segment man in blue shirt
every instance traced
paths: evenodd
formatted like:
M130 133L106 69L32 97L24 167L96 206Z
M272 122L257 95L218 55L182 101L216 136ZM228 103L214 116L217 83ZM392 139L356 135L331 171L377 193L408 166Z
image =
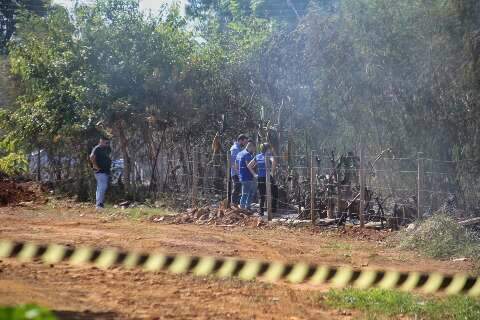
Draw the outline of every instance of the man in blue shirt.
M255 196L256 192L256 184L255 179L257 175L248 165L254 158L255 148L255 144L252 142L248 142L246 148L237 155L236 161L236 165L238 168L239 178L242 188L242 193L240 201L240 207L244 209L250 210L250 206Z
M248 141L248 137L244 134L238 135L237 141L233 145L230 150L230 163L231 167L230 171L232 190L231 194L230 203L237 206L240 204L241 184L239 178L238 168L236 165L236 160L237 156L244 148Z
M263 215L267 208L266 203L266 180L267 174L266 161L269 161L269 169L271 175L275 169L275 162L274 158L270 155L270 145L267 143L265 143L260 146L260 153L256 155L254 159L249 163L249 167L253 169L256 168L258 176L258 189L260 196L260 207L259 214ZM276 212L278 195L278 189L274 181L273 177L274 176L270 175L270 181L272 200L272 212Z

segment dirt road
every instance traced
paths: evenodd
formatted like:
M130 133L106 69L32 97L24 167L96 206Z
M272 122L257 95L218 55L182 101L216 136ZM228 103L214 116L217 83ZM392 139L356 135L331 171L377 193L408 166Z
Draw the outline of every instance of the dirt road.
M0 262L0 305L7 305L34 302L55 310L61 319L349 319L352 315L338 310L332 310L322 304L321 291L304 285L270 284L173 275L164 273L149 274L138 271L115 269L107 272L91 267L73 267L65 265L45 266L39 263L22 264L8 259ZM125 249L150 250L172 253L185 253L201 255L216 255L281 260L279 261L303 260L324 264L378 267L405 270L455 272L460 270L469 271L473 267L467 262L438 261L421 258L414 253L387 248L382 241L383 234L353 235L315 230L233 228L187 225L169 225L109 218L84 209L10 208L0 208L0 238L69 244L82 244L105 247L113 246Z

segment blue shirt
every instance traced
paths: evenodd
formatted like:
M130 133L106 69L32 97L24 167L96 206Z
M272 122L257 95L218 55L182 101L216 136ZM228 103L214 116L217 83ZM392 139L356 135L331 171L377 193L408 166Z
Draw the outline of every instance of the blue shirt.
M235 142L231 148L230 151L231 159L230 157L231 173L230 171L231 176L238 176L238 172L239 171L235 170L235 164L237 157L237 156L242 150L242 148L238 142Z
M253 176L248 167L249 162L254 159L254 156L247 151L248 150L244 150L237 154L236 163L238 164L239 172L239 180L242 181L249 181L253 180Z
M264 153L259 153L261 154L256 155L255 160L256 161L258 177L266 177L266 157Z

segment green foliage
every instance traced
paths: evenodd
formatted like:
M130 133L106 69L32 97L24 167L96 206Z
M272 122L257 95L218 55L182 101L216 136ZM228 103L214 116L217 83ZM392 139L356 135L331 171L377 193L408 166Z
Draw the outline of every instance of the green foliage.
M23 305L25 306L11 307L0 307L0 320L55 320L56 318L53 313L46 309L33 305Z
M298 23L299 19L306 15L309 7L314 6L324 8L333 8L337 0L299 0L279 1L257 0L190 0L187 6L187 14L197 18L206 19L213 14L220 23L228 23L232 21L239 20L246 18L260 18L267 19L289 24L293 24Z
M480 316L480 301L469 297L455 296L438 299L431 298L427 299L416 296L410 293L377 289L362 290L354 289L346 289L342 290L331 290L325 296L327 305L335 308L346 309L356 309L364 312L367 319L390 319L396 316L412 316L435 320L438 319L460 320L478 319Z
M13 176L29 172L28 171L28 163L26 155L21 153L15 153L11 152L5 156L0 156L0 172L8 176Z
M148 163L155 179L158 155L194 145L206 146L215 132L224 130L225 139L229 139L242 131L254 131L257 127L260 106L265 109L267 120L279 130L288 132L297 149L304 151L309 143L313 149L353 147L362 136L371 155L390 147L397 156L409 156L420 150L431 158L450 159L480 158L479 120L480 82L478 40L480 4L474 0L421 1L365 0L266 1L262 0L191 0L185 18L176 10L163 9L158 15L144 14L134 0L99 0L90 5L78 5L72 14L59 7L50 8L46 17L25 13L18 18L18 36L11 41L9 58L12 75L16 78L20 95L0 116L0 131L6 135L1 140L13 140L19 150L45 149L50 157L76 157L82 162L99 130L113 133L125 165L127 190L134 162ZM460 174L454 183L467 194L467 186L477 182L479 169ZM478 188L462 198L473 202L479 192ZM220 119L227 119L224 125L219 125Z
M80 48L73 37L74 28L65 9L57 8L45 19L33 15L27 14L21 17L18 28L19 40L15 40L11 45L10 60L12 74L18 78L23 88L23 94L17 98L17 107L13 113L5 112L1 115L6 131L26 145L31 144L49 144L55 136L66 133L87 120L89 113L84 104L89 91L88 86L92 83L87 77Z
M15 31L16 21L17 23L16 16L19 11L23 10L39 15L45 15L48 6L50 2L49 0L2 0L0 7L0 54L5 52L7 47L8 42L11 38Z
M479 246L480 240L467 230L461 226L452 218L444 214L437 214L424 221L413 231L404 231L398 235L399 243L400 247L406 249L415 249L430 257L439 258L464 257L471 257L476 259L480 259L480 250Z

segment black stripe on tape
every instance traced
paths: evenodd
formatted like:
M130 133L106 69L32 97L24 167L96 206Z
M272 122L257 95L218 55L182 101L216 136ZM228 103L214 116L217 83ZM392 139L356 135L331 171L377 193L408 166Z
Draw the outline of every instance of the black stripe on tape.
M125 260L128 255L128 253L126 252L119 252L117 255L117 256L114 263L112 264L117 265L121 265Z
M348 283L348 284L352 284L359 278L362 273L362 271L356 270L355 269L352 273L351 278Z
M246 262L242 260L237 260L235 261L236 265L232 273L232 276L238 276L238 275L243 268L245 266Z
M15 242L13 247L12 249L9 257L16 257L23 249L25 244L21 242Z
M91 256L89 258L88 262L93 263L94 263L97 258L101 255L102 251L103 250L98 249L94 249L92 252Z
M190 260L189 266L188 266L187 270L190 271L192 270L197 266L201 259L202 258L198 257L194 256L196 257L192 257Z
M34 260L35 259L41 258L46 251L47 251L48 247L49 246L41 245L39 247L38 245L36 252L34 256Z
M400 287L401 286L405 283L409 276L409 274L407 273L402 272L402 274L401 272L397 281L396 286L396 287Z
M64 260L64 261L68 259L72 256L75 251L75 248L66 248L64 252L64 255L62 260Z
M262 262L260 265L260 268L258 272L258 276L260 277L267 271L270 266L270 263L266 262Z
M326 277L325 281L327 282L333 279L333 278L336 274L337 273L337 269L335 268L330 267L328 271L327 277Z
M165 256L165 263L163 267L163 268L167 268L170 267L170 266L174 261L176 257L177 256Z
M429 275L427 274L421 274L417 283L415 287L415 288L419 288L423 286L428 280L429 279Z
M470 289L472 289L475 284L476 284L477 280L477 278L469 277L466 282L462 290L463 293L467 293Z
M284 267L284 269L280 278L282 279L287 277L293 269L293 265L291 264L286 264Z
M212 271L213 274L219 271L220 269L223 265L225 261L222 259L215 259L214 265Z
M310 265L308 268L308 270L305 276L305 277L304 281L308 281L315 273L317 271L318 267L313 265Z
M370 285L374 286L378 284L383 279L385 275L385 272L383 271L377 271L375 277L375 278L372 284Z
M442 291L446 289L451 283L453 281L453 277L449 276L444 276L442 280L441 284L438 289L438 291Z
M141 256L140 254L136 265L139 266L143 266L144 264L148 259L150 255L148 254L141 254Z

